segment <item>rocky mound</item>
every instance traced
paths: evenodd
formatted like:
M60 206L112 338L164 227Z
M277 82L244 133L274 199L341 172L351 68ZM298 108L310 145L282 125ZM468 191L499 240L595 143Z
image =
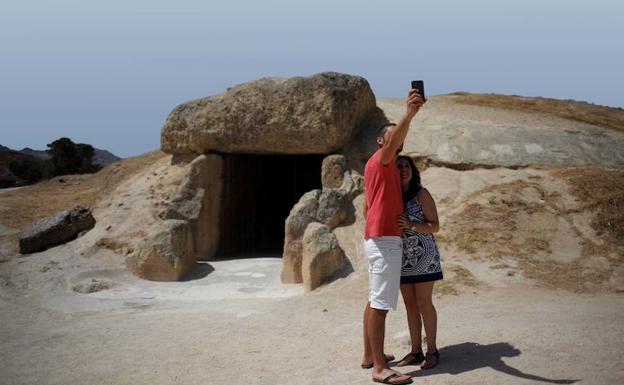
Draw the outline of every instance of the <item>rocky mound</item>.
M473 287L478 285L499 287L535 284L544 287L570 290L580 292L624 292L624 221L621 214L624 203L624 189L613 188L624 185L624 171L594 169L513 170L505 169L459 171L434 167L423 172L423 181L435 197L440 214L441 230L437 237L443 251L444 266L452 273L439 289L453 290L450 286Z
M439 293L452 293L479 286L536 284L579 291L621 291L622 248L614 239L621 239L621 218L607 214L622 212L621 155L614 150L622 139L622 134L612 129L566 119L543 112L519 111L460 103L455 96L432 97L410 130L405 150L428 168L423 174L423 180L437 200L442 226L440 238L447 280L438 287ZM75 176L58 179L2 194L2 223L6 228L22 228L37 219L76 203L90 207L98 223L90 232L72 243L72 248L95 261L106 261L106 268L128 267L137 275L151 279L176 280L194 264L193 251L214 247L201 241L214 237L214 231L204 225L202 214L220 193L215 181L221 176L219 154L179 156L156 153L119 162L92 176ZM366 270L361 246L363 197L359 190L358 158L346 152L342 155L327 156L320 171L322 182L318 190L304 196L285 223L286 231L283 273L284 282L304 282L310 290L346 265L359 274ZM347 145L359 156L375 147L369 143L373 133L370 125ZM391 120L396 120L403 109L403 101L381 100L380 105ZM562 167L568 163L590 164L592 168L578 169ZM538 155L536 145L549 142Z
M559 109L543 107L532 109L530 105L518 103L515 110L514 97L496 96L500 102L483 105L470 104L471 98L467 96L449 95L429 98L427 105L414 119L404 147L404 152L435 165L459 169L503 167L517 168L530 166L543 167L595 166L606 167L624 167L624 130L616 130L616 118L624 114L618 109L596 106L585 106L585 109L595 109L601 112L605 109L612 112L614 117L605 124L585 111L584 115L591 115L593 119L586 118L582 121L565 117ZM404 110L403 100L379 100L379 105L390 120L397 121ZM620 127L624 127L624 117L620 117Z

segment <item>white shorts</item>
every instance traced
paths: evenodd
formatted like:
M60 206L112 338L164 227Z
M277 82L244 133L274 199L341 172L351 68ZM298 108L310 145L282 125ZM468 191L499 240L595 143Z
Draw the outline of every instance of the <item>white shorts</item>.
M370 305L372 308L384 310L396 310L397 306L400 285L402 258L402 239L398 236L382 236L365 240L364 250L368 261L369 281L369 295Z

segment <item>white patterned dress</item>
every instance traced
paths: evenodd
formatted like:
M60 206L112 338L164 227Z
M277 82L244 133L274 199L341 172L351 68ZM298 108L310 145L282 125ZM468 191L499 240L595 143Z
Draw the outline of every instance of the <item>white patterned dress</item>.
M443 279L439 253L434 235L429 233L416 233L409 230L405 230L402 235L403 241L403 254L401 274L401 284L406 284L435 281ZM426 222L422 208L417 198L420 193L405 205L405 211L409 220L413 222L422 223Z

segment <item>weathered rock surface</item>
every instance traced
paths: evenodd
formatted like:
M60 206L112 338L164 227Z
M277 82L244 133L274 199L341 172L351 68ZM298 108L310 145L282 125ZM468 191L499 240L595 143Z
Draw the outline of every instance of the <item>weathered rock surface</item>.
M365 188L364 180L364 176L360 174L354 170L349 170L344 173L343 178L343 182L339 189L343 190L348 196L351 201L364 192Z
M297 204L291 209L290 213L285 222L285 236L281 278L282 283L299 283L303 282L301 266L302 256L302 238L307 226L312 222L316 221L316 216L319 204L318 199L322 191L317 189L307 192L302 196Z
M344 222L349 216L349 211L351 204L351 200L347 191L337 188L324 188L319 197L319 204L316 219L320 222L332 228L333 228Z
M326 72L307 77L295 77L286 79L266 78L236 86L219 95L191 101L177 106L170 114L161 132L161 149L165 152L175 154L211 152L269 154L308 154L331 153L350 142L378 111L374 96L367 81L362 77L330 72Z
M343 268L346 262L346 258L343 251L340 247L336 238L329 227L317 222L313 222L308 225L303 237L303 250L302 271L304 290L309 291L314 290Z
M416 157L426 158L431 164L460 169L507 167L514 168L532 165L541 166L585 166L618 167L624 166L624 134L596 126L537 113L513 111L460 104L455 103L452 96L430 97L427 103L411 123L411 127L405 142L403 152ZM384 99L377 102L391 121L398 121L406 109L403 100Z
M206 259L215 255L219 233L218 220L219 200L222 189L222 180L221 175L223 164L223 158L217 154L205 154L197 157L191 162L189 172L184 178L177 193L171 202L164 216L165 219L181 219L189 222L194 243L194 254L201 259Z
M349 191L337 188L324 188L320 190L313 190L303 195L299 202L294 206L286 220L285 229L285 236L281 278L283 283L300 283L305 282L303 262L305 243L305 234L312 223L318 223L330 230L350 219L354 219L354 211ZM315 236L308 241L313 243L316 239L324 240Z
M19 235L19 243L20 253L24 254L38 252L74 239L83 231L93 228L95 224L95 220L90 211L82 206L77 205L73 207L43 219L37 222Z
M129 270L134 274L142 278L155 281L174 281L178 280L185 274L192 270L195 265L194 248L190 225L187 221L171 219L162 222L162 229L147 240L144 244L137 252L126 259L126 264Z
M341 187L344 178L344 174L346 166L346 160L344 155L336 154L327 156L323 160L321 170L321 180L323 188L337 188Z

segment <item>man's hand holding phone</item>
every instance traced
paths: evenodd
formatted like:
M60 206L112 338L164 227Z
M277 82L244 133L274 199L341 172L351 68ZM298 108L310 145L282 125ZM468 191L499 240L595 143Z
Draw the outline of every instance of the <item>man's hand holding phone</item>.
M412 117L418 112L420 108L424 105L425 101L417 89L411 89L408 95L407 106L407 113Z

